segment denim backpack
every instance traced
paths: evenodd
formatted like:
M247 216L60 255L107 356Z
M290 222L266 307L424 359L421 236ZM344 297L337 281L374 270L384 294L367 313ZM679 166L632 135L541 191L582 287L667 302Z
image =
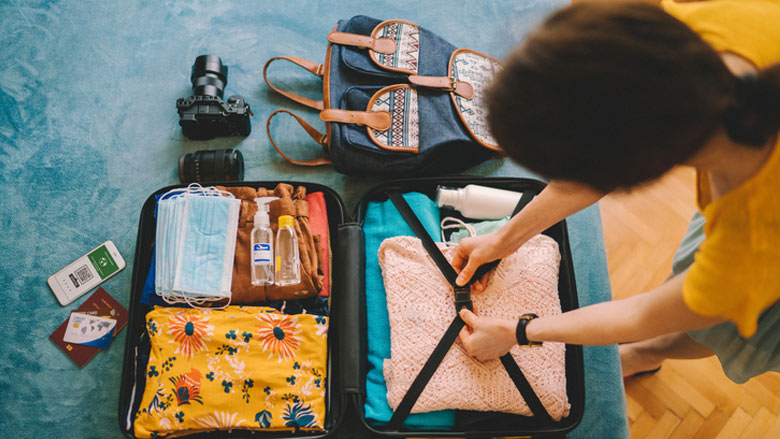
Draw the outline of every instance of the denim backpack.
M332 164L337 171L347 174L414 175L457 172L497 155L499 148L488 130L483 95L487 86L500 67L498 60L468 49L458 49L437 35L408 21L398 20L382 21L365 16L356 16L348 20L341 20L328 37L329 44L324 64L318 64L298 57L282 56L272 58L264 65L263 76L269 87L287 98L318 111L326 126L325 134L321 133L288 110L280 109L270 115L267 122L267 131L272 144L279 154L293 164L311 166ZM325 155L311 160L295 160L282 153L271 135L271 121L280 111L293 116L314 140L322 146ZM314 100L279 89L269 81L267 71L270 64L277 59L288 60L323 79L323 100Z

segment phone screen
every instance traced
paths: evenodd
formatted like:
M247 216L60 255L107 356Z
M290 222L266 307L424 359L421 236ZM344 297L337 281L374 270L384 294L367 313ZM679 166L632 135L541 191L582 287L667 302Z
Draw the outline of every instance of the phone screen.
M53 276L55 282L59 286L67 301L71 301L99 284L104 280L119 271L120 267L105 243L75 261L67 267Z

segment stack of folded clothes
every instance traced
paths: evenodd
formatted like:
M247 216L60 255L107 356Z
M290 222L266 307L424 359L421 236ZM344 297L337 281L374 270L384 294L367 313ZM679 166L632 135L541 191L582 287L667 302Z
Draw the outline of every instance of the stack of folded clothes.
M135 409L131 416L136 437L144 438L188 435L217 430L280 431L323 431L325 427L328 360L328 334L330 298L329 229L325 198L322 193L307 194L304 188L281 184L273 190L236 187L222 188L241 200L232 291L232 305L210 308L179 304L172 306L161 301L155 293L155 260L151 265L141 302L155 307L146 315L146 333L137 356L141 370L137 384ZM254 197L276 195L281 200L272 207L272 215L293 214L300 247L304 248L301 255L301 284L284 288L261 288L248 284L249 253L246 249L238 250L247 240L256 208Z

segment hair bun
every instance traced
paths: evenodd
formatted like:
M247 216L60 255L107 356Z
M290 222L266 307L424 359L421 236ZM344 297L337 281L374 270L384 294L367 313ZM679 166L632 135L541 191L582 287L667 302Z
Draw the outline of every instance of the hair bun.
M754 146L762 146L780 127L780 85L773 80L774 74L764 75L762 71L759 75L749 74L736 77L735 86L735 96L732 105L727 108L724 115L724 123L727 134L733 141ZM771 70L779 70L776 64Z

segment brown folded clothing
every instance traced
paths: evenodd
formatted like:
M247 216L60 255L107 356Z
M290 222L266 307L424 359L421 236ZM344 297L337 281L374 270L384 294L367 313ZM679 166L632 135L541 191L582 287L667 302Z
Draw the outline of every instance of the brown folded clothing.
M319 236L313 235L309 223L305 187L300 186L296 188L288 184L279 184L272 190L262 188L256 189L249 187L218 187L231 193L241 201L232 284L232 302L237 304L309 298L318 295L323 285L323 268L319 257L320 251ZM295 217L294 228L297 236L301 267L301 280L300 284L281 286L276 285L254 286L251 282L251 233L254 226L254 216L257 211L255 199L262 197L276 197L280 198L269 203L269 217L274 236L278 228L278 217L282 215L290 215Z

